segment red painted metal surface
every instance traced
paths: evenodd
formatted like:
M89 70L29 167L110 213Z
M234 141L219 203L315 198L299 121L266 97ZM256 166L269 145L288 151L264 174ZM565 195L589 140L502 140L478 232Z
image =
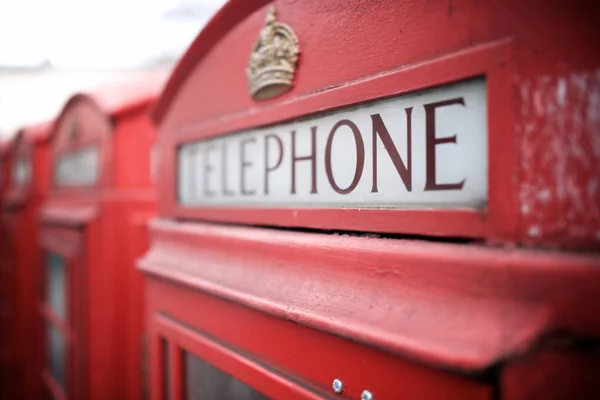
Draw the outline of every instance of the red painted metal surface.
M258 103L251 101L243 72L257 34L263 23L266 1L233 1L226 5L203 30L179 64L158 103L155 116L162 130L163 164L161 179L171 195L161 198L161 212L179 217L262 224L444 236L461 236L547 247L595 249L599 247L600 203L597 99L600 92L598 65L600 61L593 37L598 36L598 7L571 7L562 1L552 1L542 7L534 3L439 1L434 3L358 1L348 8L345 1L276 2L279 17L292 26L300 38L302 51L293 89L279 98ZM440 83L483 74L488 74L490 185L488 208L479 212L399 211L389 212L356 210L332 211L283 210L213 211L192 210L176 205L174 148L183 141L222 134L281 121L374 98L427 88Z
M588 343L577 342L568 337L551 341L537 353L518 358L502 373L501 384L502 398L509 400L545 399L549 400L572 399L591 400L600 398L600 385L598 385L598 372L600 368L600 357L598 357L598 349Z
M12 291L10 281L10 269L8 268L10 247L7 245L9 240L3 219L0 219L0 394L4 396L6 386L8 379L8 369L12 362L12 357L9 345L11 339L10 335L11 329L11 301ZM10 168L10 164L8 159L10 146L8 141L2 141L0 144L0 204L3 204L8 183Z
M151 317L150 330L154 341L164 337L176 350L189 352L234 376L274 399L303 399L338 398L330 388L334 378L343 379L346 389L342 398L360 398L361 390L368 389L378 398L385 399L405 398L410 399L490 399L491 386L483 382L435 370L411 361L406 361L387 353L299 325L292 320L276 318L206 294L175 285L149 281L148 305ZM182 390L175 386L186 381L185 375L171 372L170 388L173 395ZM153 399L160 399L160 391L152 390ZM166 365L161 359L157 364Z
M190 132L165 136L165 148L169 149L189 140L207 138L219 133L235 131L249 126L262 125L301 116L323 110L373 99L416 90L475 76L486 75L491 109L509 111L490 114L490 147L497 150L490 152L490 167L489 180L506 183L491 188L487 210L409 210L363 209L298 209L294 208L264 209L236 209L218 208L202 209L177 206L173 196L167 198L171 207L176 210L175 215L190 218L254 224L345 230L416 234L428 236L481 237L509 237L515 230L514 220L501 217L510 209L513 199L511 180L515 172L505 165L514 165L511 145L512 139L508 134L510 118L510 92L504 82L510 78L508 62L510 58L510 43L500 42L468 50L439 59L370 79L352 83L334 90L294 102L277 105L277 110L249 115L224 122L201 124L192 128L185 126L181 129ZM165 153L165 162L168 167L163 171L168 187L175 187L172 170L175 164L174 151ZM407 82L399 92L397 82ZM507 59L505 65L499 62Z
M548 335L564 330L577 337L600 337L599 303L595 301L600 290L600 271L597 256L545 253L527 250L489 249L460 244L426 243L418 241L274 231L254 228L217 226L160 220L152 223L153 247L139 264L143 270L155 277L178 283L289 320L444 368L473 372L480 372L505 359L527 351Z
M141 274L133 266L133 261L147 250L148 242L145 222L156 213L155 189L150 174L150 149L155 140L155 131L148 116L148 109L165 80L164 72L124 86L103 88L98 93L74 95L65 105L58 119L52 138L52 156L55 161L76 151L94 146L99 149L99 170L97 180L91 185L63 185L53 181L51 190L40 215L40 243L46 251L64 255L68 261L69 287L67 291L67 299L71 312L64 324L71 338L68 350L68 382L66 387L61 387L46 367L42 373L47 389L65 399L98 399L119 398L136 399L142 396L141 353L143 292ZM41 305L42 319L51 324L52 320ZM72 138L72 124L76 119L78 130L76 138Z
M397 398L513 399L587 395L597 393L599 385L587 376L598 362L597 344L600 339L600 157L599 146L600 54L592 38L600 35L600 7L577 7L561 2L475 2L467 0L422 2L313 0L291 1L231 1L211 20L182 58L153 111L160 137L159 218L151 224L152 248L137 264L147 275L147 301L152 398L160 399L165 391L180 399L189 371L181 365L186 351L273 398L337 397L330 387L335 377L348 384L341 398L359 398L362 390L371 389L376 399ZM183 144L292 120L381 98L413 92L475 77L485 77L487 98L488 158L488 199L485 209L414 210L185 207L177 202L177 148ZM292 90L277 98L259 102L251 100L244 72L269 2L276 5L279 19L293 27L300 40L301 54ZM552 352L556 338L567 338L570 343L560 355ZM552 379L571 370L573 375ZM582 356L580 343L589 346Z
M6 190L3 195L2 208L2 258L0 267L3 272L2 283L3 289L2 298L3 312L1 353L3 353L1 394L11 399L26 399L39 398L41 387L37 373L41 362L40 355L40 328L36 312L36 306L40 295L39 288L41 276L39 265L41 257L41 250L37 244L37 217L40 206L46 195L49 183L50 167L48 140L53 123L45 123L21 129L10 142L8 152L2 161L7 164L5 171L10 173L5 176ZM29 177L21 180L15 176L16 166L20 162L28 163L30 167Z

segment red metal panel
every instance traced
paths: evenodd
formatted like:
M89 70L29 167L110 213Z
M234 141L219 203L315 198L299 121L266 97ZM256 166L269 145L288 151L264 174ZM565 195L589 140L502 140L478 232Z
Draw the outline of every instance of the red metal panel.
M164 360L169 369L168 374L170 392L169 393L169 398L174 399L183 399L183 394L182 390L183 382L183 361L181 349L172 341L168 345L168 360Z
M600 386L598 382L598 371L600 371L600 359L597 354L597 349L584 344L569 343L571 339L567 338L566 344L552 345L511 361L502 373L501 386L502 399L511 400L533 400L537 399L550 400L571 399L592 400L600 398Z
M485 248L458 244L439 244L376 238L304 233L186 223L159 220L152 223L153 247L139 264L145 272L293 321L442 367L465 371L481 371L513 355L524 351L555 330L566 330L575 336L596 337L600 335L600 304L595 300L600 292L599 260L594 256Z
M182 355L184 351L198 356L212 365L222 370L235 374L256 388L267 394L272 398L299 399L315 399L331 398L331 396L314 388L313 391L298 383L284 378L257 363L250 360L235 351L205 337L184 326L173 322L166 318L158 317L156 323L158 331L168 339L170 344L170 350L169 355L172 361L168 365L171 385L170 398L177 399L182 398L182 392L181 385L184 381L184 375Z
M307 328L296 322L270 316L212 296L158 280L151 279L147 282L149 290L149 319L151 332L172 341L185 350L193 353L273 398L327 398L336 396L330 386L334 378L341 378L345 383L345 398L359 398L361 391L367 389L373 392L377 398L436 399L479 399L490 398L491 386L445 372L440 372L423 365L402 359L390 354L312 329Z
M149 370L150 376L150 400L164 400L163 392L165 394L165 383L163 378L164 364L161 354L162 348L161 342L162 344L161 338L155 335L149 335L149 358L150 366ZM145 325L145 331L148 332L148 322ZM147 302L146 307L147 309Z
M163 152L163 186L169 190L162 198L164 215L171 213L180 217L252 224L265 224L289 227L305 227L326 229L367 231L462 237L486 237L491 240L507 239L514 235L516 220L504 216L511 216L515 198L512 179L516 172L509 167L513 163L513 138L508 134L512 117L509 87L504 84L511 76L510 63L511 55L509 42L499 42L471 49L442 58L394 71L384 75L356 82L312 96L271 106L268 113L245 114L214 123L212 119L195 127L162 137L163 145L167 151ZM176 196L175 151L168 151L187 141L208 138L226 132L230 132L249 127L265 125L310 114L318 110L325 110L393 95L411 92L476 76L486 76L490 110L495 110L489 115L490 159L489 181L500 183L490 188L488 205L486 210L414 210L348 209L245 208L231 209L214 207L202 209L178 206Z

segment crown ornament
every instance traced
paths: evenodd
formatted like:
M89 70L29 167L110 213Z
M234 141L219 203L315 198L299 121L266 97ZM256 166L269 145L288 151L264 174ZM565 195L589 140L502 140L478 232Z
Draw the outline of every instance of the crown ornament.
M256 100L264 100L281 95L291 89L299 55L299 43L296 35L288 25L277 21L275 8L272 4L267 12L264 26L261 30L250 56L246 73L251 96Z
M79 120L77 118L73 118L69 121L68 134L69 140L70 142L74 142L78 140L80 128Z

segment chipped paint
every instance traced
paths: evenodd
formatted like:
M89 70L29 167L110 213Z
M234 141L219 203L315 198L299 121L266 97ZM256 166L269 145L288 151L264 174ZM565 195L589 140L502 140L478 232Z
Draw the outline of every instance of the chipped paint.
M528 232L527 232L530 237L538 237L542 234L541 233L539 226L534 225L534 226L529 227Z
M600 70L575 73L563 76L543 76L533 79L523 79L519 82L518 103L520 119L517 131L519 138L520 164L522 177L519 193L521 215L526 234L525 243L553 247L588 248L598 248L600 244L598 229L600 225Z

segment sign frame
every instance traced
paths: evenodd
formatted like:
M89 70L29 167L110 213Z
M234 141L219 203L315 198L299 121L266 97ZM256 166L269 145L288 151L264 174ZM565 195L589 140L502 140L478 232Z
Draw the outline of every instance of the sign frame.
M103 171L104 159L108 156L105 154L106 148L104 141L101 137L89 137L79 142L75 145L72 145L67 148L55 148L52 161L51 186L54 190L69 191L86 191L92 189L96 189L100 188L103 182L103 176L106 171ZM97 165L96 178L94 182L90 184L63 184L56 180L56 173L57 163L63 158L89 149L96 149L97 155Z
M106 161L111 159L110 138L111 125L108 118L104 116L101 110L91 100L84 96L74 96L65 106L63 112L57 121L56 133L51 146L51 189L59 192L77 196L88 194L103 187L106 183L106 177L110 172L110 163ZM60 183L56 178L56 168L60 159L93 148L97 153L97 161L96 178L94 182L81 184ZM78 120L76 126L77 131L73 130L73 120ZM92 127L93 122L96 126Z
M87 187L92 187L97 186L100 174L101 148L99 144L90 144L92 145L80 146L76 149L64 152L56 156L57 157L53 160L52 171L52 179L54 186L63 188L64 187L78 187L82 188ZM60 163L66 161L68 157L74 157L87 155L88 154L93 155L95 161L93 174L95 178L89 182L76 183L60 181L59 176ZM73 162L73 158L67 161Z
M502 40L462 50L442 57L306 96L272 104L265 110L201 124L184 125L178 131L161 134L163 150L162 155L161 186L168 192L158 198L161 214L177 218L252 225L396 234L415 236L438 236L465 239L486 239L490 241L508 241L517 234L516 185L514 178L518 172L516 157L513 106L511 80L513 76L511 40ZM334 209L329 208L209 207L189 207L178 203L177 151L182 144L220 136L244 130L282 123L314 114L411 93L478 77L485 77L487 94L488 154L488 187L487 206L483 209L367 209L354 208Z

